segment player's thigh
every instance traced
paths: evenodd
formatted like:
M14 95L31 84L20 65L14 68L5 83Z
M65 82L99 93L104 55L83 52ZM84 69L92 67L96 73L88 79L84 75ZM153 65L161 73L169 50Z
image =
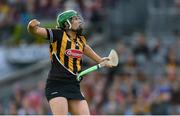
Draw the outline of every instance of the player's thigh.
M55 98L54 98L49 101L50 107L52 111L53 115L67 115L68 111L68 102L66 98L62 97L57 97Z
M73 115L90 115L89 108L86 100L68 100L68 106L69 112Z

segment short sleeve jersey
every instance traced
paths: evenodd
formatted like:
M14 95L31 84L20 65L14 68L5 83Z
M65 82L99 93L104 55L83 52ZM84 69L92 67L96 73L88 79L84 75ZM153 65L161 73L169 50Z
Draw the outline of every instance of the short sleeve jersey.
M49 78L54 77L60 78L63 77L75 77L77 73L78 73L81 71L82 59L84 47L86 43L86 40L84 36L77 36L75 40L70 40L66 32L60 29L46 29L48 34L48 39L50 44L49 47L49 51L51 63L51 69L49 73Z

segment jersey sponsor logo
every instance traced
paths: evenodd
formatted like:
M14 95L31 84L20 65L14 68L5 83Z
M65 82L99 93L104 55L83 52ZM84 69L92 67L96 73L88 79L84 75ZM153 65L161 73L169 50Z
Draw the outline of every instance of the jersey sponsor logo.
M81 51L74 49L69 49L65 51L65 54L68 56L75 58L81 58L83 54Z

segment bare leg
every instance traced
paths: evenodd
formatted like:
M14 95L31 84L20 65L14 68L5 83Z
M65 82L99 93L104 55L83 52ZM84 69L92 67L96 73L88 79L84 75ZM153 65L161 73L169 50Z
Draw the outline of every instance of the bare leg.
M66 98L62 97L57 97L55 98L54 98L49 101L50 107L52 111L53 115L67 115L68 111L68 103Z
M87 102L86 100L68 100L68 106L69 112L73 115L90 115L90 114Z

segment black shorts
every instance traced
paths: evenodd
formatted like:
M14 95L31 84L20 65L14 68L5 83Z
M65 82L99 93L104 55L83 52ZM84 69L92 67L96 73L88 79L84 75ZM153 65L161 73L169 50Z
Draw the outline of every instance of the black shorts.
M83 100L85 99L80 90L80 84L72 81L64 80L53 80L47 79L45 90L45 94L48 101L52 99L52 98L59 97L64 97L68 99Z

